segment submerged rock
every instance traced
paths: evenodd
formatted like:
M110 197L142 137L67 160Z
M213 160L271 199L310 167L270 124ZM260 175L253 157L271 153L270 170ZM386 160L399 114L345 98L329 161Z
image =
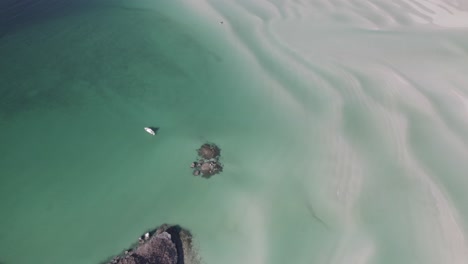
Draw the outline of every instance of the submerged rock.
M172 226L165 224L156 229L146 233L138 239L140 242L133 247L124 251L124 253L112 258L107 264L200 264L199 258L192 246L192 236L188 230L183 229L179 226Z

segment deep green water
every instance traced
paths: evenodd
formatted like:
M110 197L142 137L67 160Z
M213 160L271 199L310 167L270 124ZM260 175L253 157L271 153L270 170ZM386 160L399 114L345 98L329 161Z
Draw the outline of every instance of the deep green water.
M253 151L248 143L258 140L258 136L251 136L253 131L274 131L277 119L268 113L274 109L256 104L255 83L247 70L239 66L242 62L214 35L205 40L201 34L203 24L183 24L165 13L173 10L158 3L146 9L108 2L94 4L68 15L43 19L10 33L0 40L1 104L1 144L0 226L0 260L6 263L97 263L127 247L145 230L166 222L180 224L196 233L196 238L216 246L216 232L211 228L223 222L223 199L231 189L245 184L246 177L242 169L243 155L235 151L246 146L245 152ZM194 178L188 166L196 156L195 149L206 140L214 141L223 148L226 172L209 180ZM161 126L160 134L153 138L144 132L143 126ZM245 138L247 142L238 142L238 137ZM176 9L181 16L188 15Z

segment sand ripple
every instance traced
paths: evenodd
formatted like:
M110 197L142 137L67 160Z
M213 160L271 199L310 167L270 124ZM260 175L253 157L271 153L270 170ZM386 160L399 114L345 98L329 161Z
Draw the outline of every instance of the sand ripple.
M246 203L253 225L245 229L253 236L245 249L253 258L244 258L243 263L315 263L468 263L467 225L468 221L468 198L464 190L468 184L466 176L468 153L468 92L466 34L462 28L468 27L468 13L466 4L460 1L420 0L374 1L333 0L297 1L268 0L256 1L208 1L196 1L196 9L214 22L223 19L224 35L245 58L246 64L266 85L257 87L263 94L276 93L269 103L280 106L279 111L290 116L291 131L301 140L294 147L301 153L301 157L283 157L277 161L276 171L283 171L281 164L292 164L296 168L282 181L283 175L276 176L273 168L264 179L278 179L265 190L241 195L255 197L255 203ZM280 201L269 207L267 200ZM299 226L303 232L290 231ZM278 142L277 151L281 151L282 144ZM303 217L313 221L304 223Z

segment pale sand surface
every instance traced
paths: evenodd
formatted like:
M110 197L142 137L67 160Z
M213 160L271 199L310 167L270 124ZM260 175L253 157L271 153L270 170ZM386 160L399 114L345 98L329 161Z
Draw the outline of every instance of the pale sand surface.
M9 263L95 263L117 253L138 237L142 231L164 222L181 224L192 231L204 263L278 264L282 263L365 264L422 263L427 264L468 263L468 197L466 193L468 164L468 43L467 4L455 1L303 1L192 0L183 3L140 1L98 5L88 11L25 29L0 41L1 56L10 55L0 65L2 83L16 88L15 92L5 90L1 119L1 161L0 210L0 260ZM223 173L208 180L192 177L188 166L195 156L195 149L207 139L222 147ZM161 126L161 133L156 137L147 136L141 127L147 125ZM26 71L30 78L14 76ZM33 51L27 46L38 39ZM25 255L20 247L32 248ZM209 96L213 102L201 102Z

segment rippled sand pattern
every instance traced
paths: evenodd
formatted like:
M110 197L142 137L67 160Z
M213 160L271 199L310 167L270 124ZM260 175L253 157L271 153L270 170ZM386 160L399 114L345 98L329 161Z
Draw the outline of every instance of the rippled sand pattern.
M466 188L468 184L468 124L467 119L468 73L468 5L461 1L414 0L400 1L279 1L214 1L196 1L198 11L213 20L223 20L225 36L245 55L246 61L268 85L260 88L266 94L273 93L280 109L289 113L295 134L303 138L301 155L289 164L297 169L283 176L285 181L298 181L290 192L281 192L270 209L259 201L248 203L249 225L256 227L249 239L253 246L244 263L468 263L467 225L468 217ZM289 203L292 194L300 194L301 198ZM305 224L300 217L309 217L312 222ZM299 212L302 205L309 215ZM315 225L316 229L303 226Z

